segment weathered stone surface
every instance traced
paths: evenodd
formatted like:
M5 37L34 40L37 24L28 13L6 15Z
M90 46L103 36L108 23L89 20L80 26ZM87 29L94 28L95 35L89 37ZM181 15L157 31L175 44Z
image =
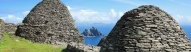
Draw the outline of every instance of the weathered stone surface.
M96 46L85 45L80 43L75 43L71 42L73 43L68 44L66 50L66 52L100 52L100 47Z
M32 41L35 42L45 43L54 44L66 43L73 42L83 43L83 36L80 36L78 30L75 25L75 21L73 19L66 6L59 0L43 0L43 1L36 5L30 12L23 21L23 24L22 24L17 27L16 34L18 36L23 37Z
M0 20L0 40L1 42L2 35L4 31L5 25L4 21L1 19Z
M105 41L107 37L108 36L106 36L102 38L98 44L99 45L97 46L102 45L105 43L102 41Z
M191 43L189 39L177 22L168 14L162 10L157 7L150 5L144 5L130 11L126 12L116 24L112 31L111 31L107 37L100 42L99 46L101 46L101 52L191 52Z
M7 23L5 26L4 31L5 32L11 33L14 34L17 28L18 24Z
M0 41L4 32L13 33L14 34L17 28L16 29L17 25L9 23L5 23L1 18L0 21Z
M0 34L3 34L5 26L5 22L1 19L0 20Z

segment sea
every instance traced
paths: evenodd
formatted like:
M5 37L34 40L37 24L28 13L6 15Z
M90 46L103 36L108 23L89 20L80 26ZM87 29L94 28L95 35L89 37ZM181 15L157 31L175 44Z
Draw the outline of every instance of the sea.
M84 43L88 45L90 45L97 46L100 41L104 36L97 36L93 37L84 37L84 41L86 41Z

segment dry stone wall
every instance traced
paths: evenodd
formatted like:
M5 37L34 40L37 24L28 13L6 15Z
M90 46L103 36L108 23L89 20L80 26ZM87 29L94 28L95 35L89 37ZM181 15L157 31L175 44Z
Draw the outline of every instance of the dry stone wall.
M5 22L1 19L0 20L0 34L3 34L5 26Z
M1 18L0 21L0 42L4 32L6 32L14 34L17 28L17 25L11 23L7 23L2 20Z
M101 52L191 52L191 43L189 39L177 22L168 14L162 10L157 7L150 5L144 5L130 11L126 12L116 24L115 26L106 38L102 40L99 44L102 48L101 47Z
M100 47L96 46L85 45L80 43L75 43L73 42L67 45L67 47L66 52L100 52Z
M0 40L1 42L2 35L4 31L4 29L3 29L5 26L5 24L3 20L1 18L0 21Z
M16 24L9 23L5 25L4 32L6 32L14 34L16 30L18 25Z
M74 21L66 6L59 0L43 0L43 1L36 5L25 18L23 21L23 24L22 24L17 27L16 34L18 36L23 37L30 40L34 42L46 43L53 44L57 44L73 42L83 43L83 36L80 36L78 30L75 25L75 19Z

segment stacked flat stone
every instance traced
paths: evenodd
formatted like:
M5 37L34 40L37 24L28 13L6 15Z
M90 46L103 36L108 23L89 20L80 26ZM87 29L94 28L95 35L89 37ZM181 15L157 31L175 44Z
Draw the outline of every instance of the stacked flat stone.
M0 21L0 34L3 34L5 26L5 24L3 20L1 18Z
M1 18L0 20L0 34L3 34L4 32L13 33L11 34L15 33L16 29L17 29L17 25L12 23L8 23L4 22Z
M77 43L71 42L73 43L68 44L66 50L66 52L100 52L100 47L96 46L85 45L81 43Z
M43 1L36 5L30 12L23 21L23 24L18 26L16 31L16 35L22 37L23 37L34 42L46 43L51 44L56 44L65 43L74 42L83 43L83 36L81 36L80 37L79 32L75 25L75 21L73 19L66 6L59 0L43 0Z
M5 25L4 32L8 32L9 33L14 34L17 28L17 24L8 23Z
M177 22L168 14L162 10L157 7L150 5L144 5L130 11L126 12L116 24L115 26L106 38L102 40L99 44L102 48L101 47L101 52L191 52L191 43L189 39Z
M2 35L4 32L5 24L3 20L1 18L0 20L0 40L1 42Z

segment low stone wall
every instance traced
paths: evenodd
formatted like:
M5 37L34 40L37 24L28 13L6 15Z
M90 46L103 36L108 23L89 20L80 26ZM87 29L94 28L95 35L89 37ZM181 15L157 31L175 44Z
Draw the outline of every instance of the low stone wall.
M0 20L0 40L1 42L2 35L4 31L4 29L3 29L5 25L4 21L1 19Z
M13 34L14 34L17 28L17 25L13 24L9 24L1 23L0 26L0 42L2 37L3 37L3 33L6 32Z
M15 33L16 30L18 25L12 24L9 24L5 25L5 27L4 32L13 33Z
M0 42L4 32L12 33L16 33L15 32L17 28L17 25L10 23L5 23L1 18L0 21Z
M67 47L66 52L100 52L100 47L96 46L85 45L81 43L75 43L73 42L67 45Z
M4 21L1 19L0 20L0 35L3 34L5 25Z

